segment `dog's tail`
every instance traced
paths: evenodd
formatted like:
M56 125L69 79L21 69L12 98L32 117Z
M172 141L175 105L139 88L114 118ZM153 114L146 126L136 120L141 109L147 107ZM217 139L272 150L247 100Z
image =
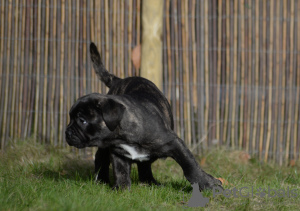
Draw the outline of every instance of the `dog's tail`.
M110 88L114 80L119 80L119 78L112 74L107 71L102 62L100 54L98 51L97 46L92 42L90 45L90 54L93 65L93 66L98 77L101 81L105 83L106 86Z

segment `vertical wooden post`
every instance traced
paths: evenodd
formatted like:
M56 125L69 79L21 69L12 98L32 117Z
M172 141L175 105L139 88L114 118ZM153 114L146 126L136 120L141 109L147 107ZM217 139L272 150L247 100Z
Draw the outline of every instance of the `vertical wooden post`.
M143 28L142 35L142 45L141 68L141 76L151 80L153 82L158 86L158 88L162 90L162 41L163 19L163 1L159 0L144 0L142 6L142 24Z

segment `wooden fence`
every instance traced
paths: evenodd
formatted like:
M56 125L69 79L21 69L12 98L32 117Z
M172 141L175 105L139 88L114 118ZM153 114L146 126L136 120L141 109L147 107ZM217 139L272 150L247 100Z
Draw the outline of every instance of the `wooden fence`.
M270 160L284 164L291 160L299 160L300 130L300 0L235 0L231 1L219 0L164 0L163 59L163 91L170 101L175 119L175 130L195 152L199 149L224 145L229 147L243 149L265 161ZM96 78L92 68L88 52L89 41L94 41L99 47L106 66L110 71L121 77L139 75L139 70L134 68L131 61L132 49L141 42L141 32L142 0L136 0L75 0L0 0L0 133L2 150L9 139L23 138L34 135L38 140L61 146L67 145L64 139L64 131L68 122L68 111L72 104L79 96L92 92L106 92L106 88Z

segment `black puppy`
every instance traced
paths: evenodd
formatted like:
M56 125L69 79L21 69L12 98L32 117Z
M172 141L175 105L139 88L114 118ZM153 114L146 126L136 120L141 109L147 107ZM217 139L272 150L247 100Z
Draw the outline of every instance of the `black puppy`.
M97 146L98 150L96 154L95 163L95 169L98 174L98 179L105 182L109 182L109 165L111 159L115 180L114 188L122 188L126 187L130 188L131 182L130 177L131 163L136 162L138 166L139 177L140 181L150 183L158 184L153 177L150 164L159 158L172 157L182 168L185 176L190 183L198 183L201 190L206 189L211 189L215 186L221 186L221 182L202 170L185 144L173 131L173 117L170 106L167 100L158 88L149 80L139 77L130 77L121 79L108 72L102 64L101 58L96 46L92 42L90 46L91 59L97 75L110 89L107 95L95 93L79 98L70 111L70 122L66 131L66 139L69 145L79 148Z

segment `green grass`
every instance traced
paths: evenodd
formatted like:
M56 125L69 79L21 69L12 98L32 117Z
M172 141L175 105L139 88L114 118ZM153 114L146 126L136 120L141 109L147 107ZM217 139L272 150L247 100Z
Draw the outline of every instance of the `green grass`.
M227 197L220 195L214 197L212 191L205 191L203 195L211 200L205 208L188 208L186 203L191 197L192 188L183 175L181 168L172 159L160 160L153 164L154 177L163 185L158 187L139 184L136 166L132 167L132 186L130 191L112 191L110 185L94 183L93 168L93 160L76 157L65 150L34 144L29 140L11 145L0 156L0 210L176 210L180 209L215 210L300 210L300 170L299 163L293 167L281 167L274 165L264 164L255 159L251 159L245 163L239 157L239 151L212 150L203 155L206 159L203 169L216 177L221 177L229 182L223 188L228 189L247 187L255 189L254 196L244 197ZM269 188L276 190L285 189L285 197L260 197L255 195L258 188L266 189L266 193ZM287 188L296 190L297 197L286 197Z

